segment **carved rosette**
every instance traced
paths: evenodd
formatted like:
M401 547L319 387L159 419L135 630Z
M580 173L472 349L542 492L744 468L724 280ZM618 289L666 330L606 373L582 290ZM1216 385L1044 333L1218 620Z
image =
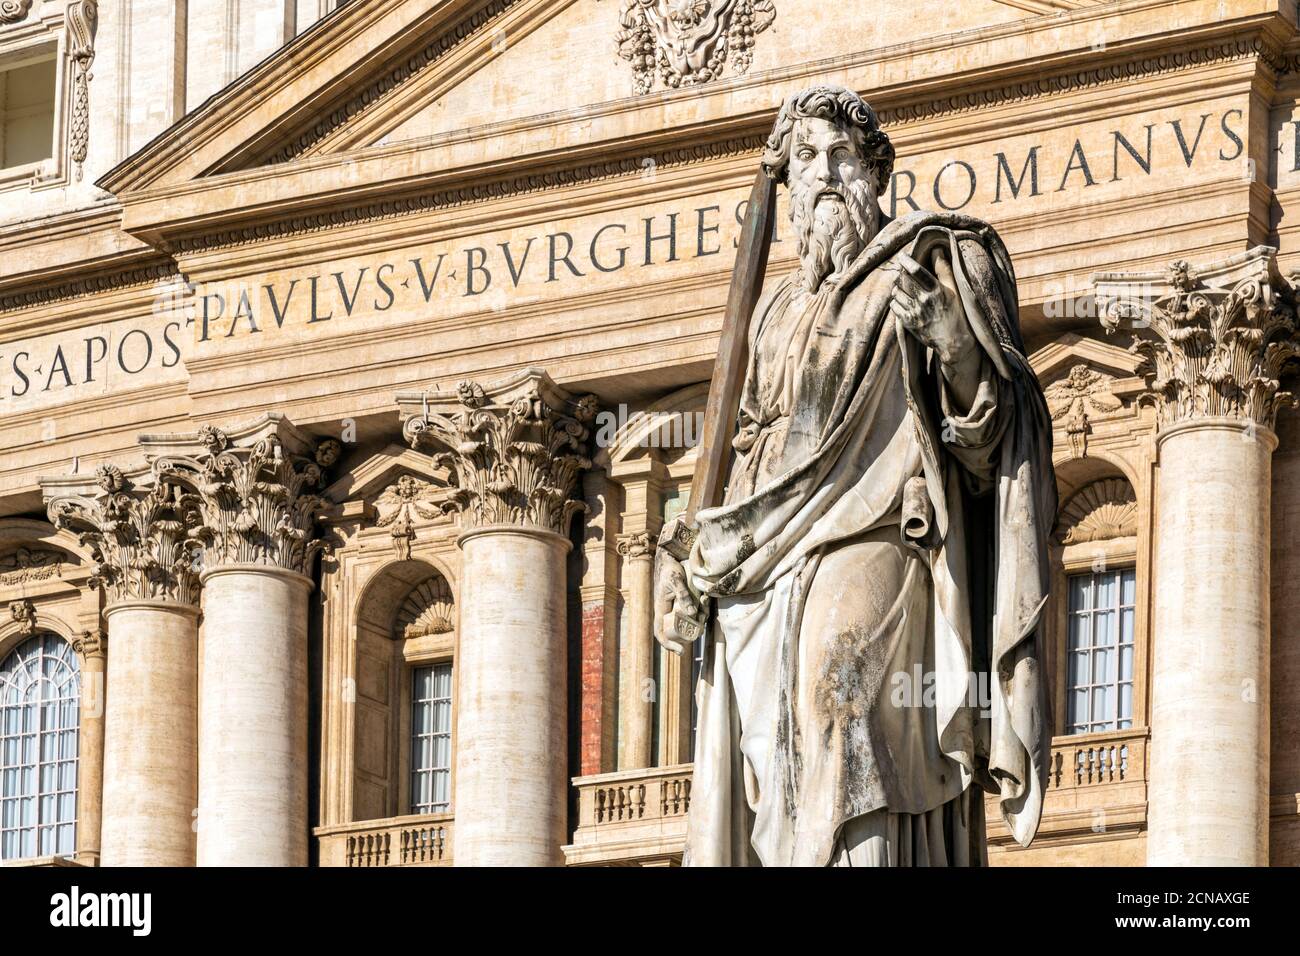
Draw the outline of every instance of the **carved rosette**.
M1212 285L1185 261L1172 263L1166 281L1143 296L1098 296L1103 305L1102 323L1109 332L1123 329L1136 335L1129 350L1141 358L1136 372L1146 378L1147 390L1142 399L1155 404L1160 428L1200 418L1231 418L1272 429L1279 409L1296 404L1292 394L1279 390L1280 377L1300 354L1295 305L1291 290L1273 273L1272 249L1255 249L1239 262L1206 268L1205 272L1223 272L1225 265L1245 264L1245 268L1233 270L1227 283Z
M410 560L411 548L416 538L414 527L417 520L435 518L443 514L443 507L432 500L437 491L432 484L410 475L402 475L376 499L375 503L379 516L375 525L390 529L395 554L398 560Z
M540 380L532 379L525 387L494 400L478 383L464 382L458 386L459 409L445 414L426 413L407 419L403 432L413 448L433 452L436 463L448 467L456 477L456 486L449 495L445 507L460 513L462 524L471 528L504 525L539 528L566 535L572 515L585 510L585 504L573 498L581 473L592 465L586 454L597 403L592 395L576 400L560 397L557 389L544 389Z
M624 0L620 13L621 28L616 37L619 55L632 64L635 90L639 95L653 90L656 68L668 88L707 82L721 75L729 59L736 74L744 74L752 61L755 36L768 28L776 17L773 0Z
M0 0L0 24L10 24L18 22L25 18L32 4L32 0Z
M98 24L98 0L75 0L68 5L66 14L73 71L73 103L70 135L71 157L75 164L77 180L82 178L82 165L87 157L89 132L89 82L94 78L90 70L95 57L94 43Z
M620 536L617 545L618 554L630 560L641 559L653 559L654 551L657 544L657 539L647 531L631 532Z
M159 476L147 487L137 489L115 466L103 465L96 471L100 493L94 497L78 494L53 498L48 505L49 520L58 527L76 532L96 564L90 585L104 591L109 603L137 600L161 600L196 606L199 595L199 561L202 549L199 533L202 523L198 499L180 485Z
M318 446L312 459L287 454L279 438L273 434L248 447L235 447L221 430L207 425L198 434L208 453L195 457L159 458L154 469L162 477L194 489L203 519L195 534L204 543L203 565L209 569L232 564L261 564L308 574L314 554L327 546L315 536L315 514L324 502L315 492L323 483L323 469L339 457L339 444L331 439Z

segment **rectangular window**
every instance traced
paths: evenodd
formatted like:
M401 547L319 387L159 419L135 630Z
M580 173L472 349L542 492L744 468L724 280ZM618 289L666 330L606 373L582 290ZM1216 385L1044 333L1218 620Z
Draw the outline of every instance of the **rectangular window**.
M53 58L0 71L0 169L23 167L49 159L53 156L56 79L56 62Z
M415 668L412 673L411 750L411 814L444 812L450 809L452 664L447 663Z
M1069 623L1067 673L1067 733L1078 734L1132 727L1136 585L1133 568L1069 576Z

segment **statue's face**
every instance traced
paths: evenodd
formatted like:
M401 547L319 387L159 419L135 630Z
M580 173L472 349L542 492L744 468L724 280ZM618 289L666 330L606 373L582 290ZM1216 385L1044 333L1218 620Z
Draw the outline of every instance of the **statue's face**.
M800 254L803 288L814 293L827 277L843 271L875 234L879 224L876 185L872 170L864 163L849 129L822 118L800 118L792 134L788 179L791 196L791 217Z
M835 123L821 118L805 118L797 121L792 142L792 152L789 168L790 189L813 189L837 193L842 197L847 193L849 184L861 181L874 185L871 173L864 165L849 131Z

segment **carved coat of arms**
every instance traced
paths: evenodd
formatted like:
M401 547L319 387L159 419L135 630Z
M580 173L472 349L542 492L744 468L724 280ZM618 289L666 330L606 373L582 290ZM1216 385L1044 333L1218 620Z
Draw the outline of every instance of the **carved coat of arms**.
M624 0L620 15L622 28L617 36L619 54L633 65L636 93L647 93L654 87L656 69L666 86L672 88L709 81L721 75L728 59L735 73L744 73L752 60L754 37L768 28L776 17L773 0Z

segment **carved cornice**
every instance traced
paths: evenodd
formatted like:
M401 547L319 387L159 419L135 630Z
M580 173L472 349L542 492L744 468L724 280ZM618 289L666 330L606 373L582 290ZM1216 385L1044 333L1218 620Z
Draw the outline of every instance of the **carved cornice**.
M648 531L641 531L623 534L618 539L617 550L620 555L629 559L648 558L652 559L657 543L657 538Z
M487 390L476 382L462 382L454 395L429 396L421 412L406 419L402 432L414 449L431 451L437 464L450 468L458 483L448 496L448 506L460 513L462 526L473 528L502 525L538 528L566 535L572 516L586 507L573 497L581 473L592 465L586 454L597 403L592 395L576 398L556 386L543 371L530 369L513 379Z
M1291 393L1279 390L1280 378L1300 354L1294 295L1276 271L1275 249L1261 246L1227 260L1196 269L1184 261L1173 262L1166 273L1094 275L1103 326L1110 332L1123 330L1135 336L1129 350L1141 359L1136 371L1146 379L1147 389L1141 399L1156 405L1158 426L1163 429L1180 422L1205 418L1228 418L1272 428L1279 410L1296 403Z
M136 267L116 272L94 275L56 284L0 295L0 312L14 311L61 301L93 296L128 288L152 285L158 282L173 279L179 275L178 267L173 261Z
M403 62L351 94L346 101L315 122L291 141L253 165L272 165L289 161L308 152L314 146L357 117L374 109L393 91L437 62L456 47L509 10L520 0L493 0L485 6L462 20Z
M19 547L11 554L0 559L0 586L7 587L17 586L59 578L66 555L61 551Z
M398 560L410 560L411 548L416 538L414 527L417 520L428 520L441 516L444 512L443 503L433 500L442 492L432 484L411 475L402 475L376 498L375 506L379 514L375 526L390 528L394 551Z
M0 24L10 24L18 22L26 17L33 0L0 0Z
M199 560L203 548L198 534L202 521L198 499L162 475L146 476L147 484L139 488L115 466L103 465L95 472L99 492L92 497L89 493L53 494L46 505L50 521L57 527L77 533L83 546L89 549L95 567L89 585L104 591L109 604L132 600L160 600L195 606L199 596Z
M1084 70L1075 70L1053 76L1039 77L896 106L887 105L875 111L882 125L913 122L1038 99L1089 88L1129 83L1154 76L1183 71L1221 62L1252 58L1258 58L1280 74L1294 68L1277 44L1259 36L1243 36L1223 40L1188 50L1166 52L1136 59L1119 60Z
M662 170L714 159L759 153L765 140L765 133L608 159L567 168L510 177L494 181L478 181L469 185L275 221L181 238L170 242L169 249L183 253L206 251L332 230L354 225L401 218L415 214L472 205L492 200L549 191L557 188L644 174L647 159L653 161L654 168Z
M1108 478L1091 483L1072 496L1061 509L1057 529L1057 537L1064 544L1100 541L1136 535L1138 511L1133 487L1123 478Z
M1090 414L1110 414L1123 406L1121 400L1111 392L1116 382L1112 377L1099 372L1084 364L1078 364L1073 366L1065 377L1050 385L1044 392L1052 420L1058 422L1063 421L1074 458L1082 458L1087 456L1087 437L1091 429Z
M618 54L632 64L635 93L644 94L653 90L656 67L666 87L673 88L707 82L721 76L729 59L735 74L745 74L752 59L755 35L766 30L775 18L776 10L772 0L623 0L620 15L621 29L616 36Z
M197 441L207 450L199 455L158 457L153 468L160 478L190 487L197 498L202 520L194 535L204 542L203 562L205 570L233 564L262 564L308 574L315 554L327 546L316 537L316 514L325 502L314 492L323 486L323 470L336 461L342 449L332 438L321 443L310 457L291 454L274 431L249 446L235 446L223 430L206 425L197 433Z

